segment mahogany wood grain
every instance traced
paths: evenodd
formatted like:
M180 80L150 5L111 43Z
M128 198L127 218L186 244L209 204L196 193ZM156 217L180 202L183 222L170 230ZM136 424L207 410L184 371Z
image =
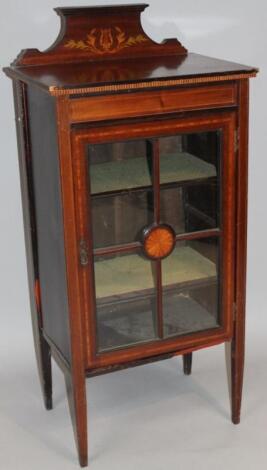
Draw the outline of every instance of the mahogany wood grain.
M83 378L83 383L77 380L77 376L72 373L64 373L67 395L71 419L74 432L74 435L77 448L80 465L82 467L86 467L88 464L88 455L87 432L87 412L85 382L85 378Z
M210 229L202 230L195 232L190 232L176 235L176 241L193 240L198 240L203 238L214 237L220 237L222 234L221 230L217 228L213 228L215 229Z
M186 50L177 39L166 40L161 44L154 42L147 36L142 27L140 18L141 12L149 5L144 4L126 5L91 7L56 8L55 10L61 20L61 28L58 37L52 46L44 52L33 49L22 50L20 54L12 65L30 65L72 63L86 61L96 61L111 60L115 57L124 59L130 56L133 58L146 56L173 55L186 54Z
M78 270L79 263L75 221L75 204L73 190L71 145L70 141L67 99L63 97L57 101L57 116L59 123L58 131L59 151L59 157L61 176L64 229L64 239L68 288L69 313L69 317L71 337L71 374L65 374L66 385L73 425L75 438L81 466L86 466L88 462L87 449L87 409L85 379L85 345L84 326L79 285Z
M87 267L80 266L78 271L80 286L80 294L82 299L83 311L86 351L86 365L92 363L95 355L97 338L96 337L96 325L95 316L91 313L96 311L95 286L94 270L93 265L94 259L92 225L91 210L90 203L91 201L84 189L90 193L90 178L88 172L88 168L86 154L86 148L83 142L77 140L75 135L71 134L72 160L74 197L75 197L77 237L76 243L79 244L79 240L84 240L88 251L88 263ZM87 217L83 216L87 213Z
M132 361L128 363L120 364L115 364L108 367L99 368L95 368L90 370L87 370L86 375L88 377L93 377L115 371L123 370L127 368L131 368L156 362L172 358L175 354L170 353L168 354L167 354L156 356L146 358L135 361Z
M37 305L36 291L35 287L38 280L38 261L36 241L36 226L32 180L31 155L30 147L27 106L27 93L26 86L18 81L14 81L13 86L17 136L21 191L23 215L26 256L31 315L35 351L41 387L45 406L48 410L52 409L52 386L51 353L50 348L42 334L42 316L41 305Z
M230 359L228 366L230 371L231 387L232 419L234 424L240 423L240 415L242 394L244 365L245 343L245 311L246 289L246 269L247 235L247 194L248 172L248 122L249 100L249 85L248 80L239 83L239 111L238 115L239 137L239 144L237 164L237 180L236 178L237 190L236 235L236 276L235 313L233 339L226 347L230 348Z
M64 373L71 416L81 466L87 466L87 411L85 378L178 355L183 356L184 374L191 374L193 351L226 342L230 353L228 364L231 385L232 421L238 424L240 416L244 361L246 257L248 118L248 78L256 75L258 69L190 53L176 40L167 40L159 45L151 40L143 30L139 17L147 5L128 5L122 6L57 8L62 23L59 36L51 47L43 52L33 49L23 50L12 65L3 71L13 80L29 289L35 348L40 379L45 405L49 410L52 406L51 354ZM93 260L95 255L136 252L142 248L139 242L93 250L89 175L87 161L88 145L127 140L148 139L207 131L222 131L221 160L221 223L219 228L177 235L176 241L214 238L220 245L219 300L221 307L220 327L182 336L155 340L122 349L99 353L97 347L96 306ZM64 273L57 267L58 275L66 284L67 309L59 301L58 308L48 308L59 288L50 284L49 263L63 251ZM45 219L52 227L55 207L62 202L63 231L56 230L61 249L56 249L46 233ZM45 102L55 103L56 119L51 125L57 138L53 153L42 129L42 119L50 120L48 109L40 105ZM157 300L159 338L163 338L161 282L161 262L157 261L153 273L159 292ZM156 201L154 222L160 223L159 170L158 147L154 146L156 165L153 176ZM56 187L45 185L42 176L48 170L54 173L57 163L60 169ZM81 263L79 249L82 243L86 262ZM31 97L36 97L28 107L27 86ZM69 341L69 354L66 354L65 341ZM34 124L38 117L39 129ZM50 205L53 214L49 219ZM236 138L239 130L239 145Z
M160 160L159 141L157 140L151 143L152 148L153 162L152 166L153 170L153 174L152 178L153 184L154 206L154 223L159 225L160 221ZM163 313L162 304L163 306L162 297L162 268L161 261L157 261L152 265L154 266L156 291L157 319L157 333L159 338L162 339L163 337Z
M42 313L42 328L58 347L66 359L70 361L70 331L68 317L68 289L66 275L65 253L63 241L63 225L61 193L61 181L58 157L56 110L55 104L56 100L36 87L29 87L28 92L27 107L29 115L29 134L31 145L31 157L32 179L36 219L35 228L37 240L36 247L38 262L38 283Z
M69 100L70 112L70 118L73 123L126 118L126 117L151 115L181 111L224 107L233 106L237 104L236 83L226 83L228 84L193 87L186 87L170 90L158 90L149 92L141 92L124 95L98 96L87 98L80 98Z
M128 253L135 252L139 251L142 246L141 242L137 241L136 242L132 242L121 245L117 245L94 249L93 251L95 256L100 256L117 253ZM176 234L176 242L180 241L191 240L198 240L203 238L216 237L221 236L221 231L217 228L213 228L215 229L210 229L193 232L189 232L181 234Z
M128 368L135 367L135 365L140 365L145 364L166 358L170 358L174 356L181 356L203 349L207 347L213 347L224 343L229 340L225 337L223 338L210 340L206 345L205 342L199 343L193 344L195 343L188 344L188 346L182 346L174 351L156 355L157 356L147 356L142 359L139 359L127 361L127 360L121 363L116 363L104 366L95 367L87 369L86 374L87 377L94 376L95 371L97 376L106 373L108 373L113 370L118 370ZM100 374L97 372L100 371Z
M159 44L150 39L144 31L140 19L141 12L149 5L141 4L139 5L123 5L100 7L92 7L56 8L61 20L61 27L58 37L51 47L42 52L35 49L23 49L11 66L4 69L5 73L10 77L41 88L54 96L65 95L76 95L88 93L99 93L126 92L144 89L168 88L183 85L230 81L231 84L240 79L255 76L257 72L256 68L204 56L188 52L177 39L168 39ZM232 101L233 97L223 95L222 100ZM200 105L205 107L205 102Z
M145 139L149 139L155 137L162 137L171 136L183 133L188 134L193 133L197 130L199 132L212 131L220 128L224 130L229 120L233 120L235 110L227 109L222 111L206 111L168 115L163 114L157 118L152 117L148 118L128 119L130 120L103 121L103 123L88 123L88 125L76 126L71 126L71 133L73 137L73 145L78 145L82 146L90 144L106 143L116 142L126 140Z
M163 330L163 307L162 292L163 294L162 285L162 264L160 260L159 260L155 262L156 264L156 285L157 305L157 323L158 337L162 340L164 335Z
M54 96L67 95L74 97L98 94L124 93L133 92L143 89L155 89L194 85L232 83L243 78L245 79L256 75L258 69L239 64L212 58L191 52L186 55L162 56L139 58L123 60L119 59L100 61L86 61L81 63L69 64L37 65L33 66L13 66L3 69L10 78L15 78L32 85L36 85Z
M154 205L154 223L159 225L160 221L160 157L159 142L160 141L156 140L152 142L153 156L153 178L152 176L153 183Z
M91 143L117 141L121 141L130 137L134 138L143 137L151 138L160 135L173 135L185 132L197 132L223 129L222 159L223 163L222 187L223 203L223 220L221 233L223 241L221 281L224 286L222 297L222 327L205 334L207 343L216 339L218 343L222 337L230 338L232 333L232 318L234 298L233 293L234 275L233 251L234 237L234 207L233 202L235 169L234 146L235 112L225 112L223 113L210 113L195 117L175 119L167 119L161 122L153 121L147 121L141 124L125 123L78 129L72 128L72 147L76 151L73 155L73 162L77 213L77 225L81 231L77 233L77 239L86 239L90 247L90 240L87 239L88 229L91 225L90 219L89 192L86 164L86 146ZM87 368L107 366L116 362L121 363L141 358L173 351L177 348L177 341L172 338L160 343L156 341L142 345L134 346L128 349L99 354L90 347L87 351L88 362ZM90 263L82 268L83 273L80 278L80 285L85 304L92 307L87 310L85 317L89 319L89 331L95 331L95 315L92 300L92 294L94 290L92 283L93 270ZM179 338L179 345L185 347L193 341L199 345L203 340L203 332L193 335ZM84 278L88 282L87 287Z

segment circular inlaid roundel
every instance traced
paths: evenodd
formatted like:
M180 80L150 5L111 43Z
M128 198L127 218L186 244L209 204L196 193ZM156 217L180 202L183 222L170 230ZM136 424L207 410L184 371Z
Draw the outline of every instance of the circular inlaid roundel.
M144 229L143 234L143 248L145 253L149 258L156 259L160 259L165 257L169 255L173 249L175 244L175 234L173 230L169 225L165 224L160 224L158 225L154 225Z

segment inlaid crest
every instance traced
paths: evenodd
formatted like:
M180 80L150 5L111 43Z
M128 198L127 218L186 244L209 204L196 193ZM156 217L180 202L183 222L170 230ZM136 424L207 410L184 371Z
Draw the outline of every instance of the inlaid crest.
M136 46L137 45L148 41L148 38L141 33L135 36L130 36L118 26L111 28L92 28L88 33L84 39L77 41L70 39L64 46L65 48L81 50L85 51L86 50L93 53L97 55L111 54L115 54L123 49Z

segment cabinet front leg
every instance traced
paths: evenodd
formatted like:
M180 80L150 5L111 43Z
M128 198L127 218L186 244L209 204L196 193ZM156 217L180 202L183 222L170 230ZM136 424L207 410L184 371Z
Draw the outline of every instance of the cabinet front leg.
M183 355L183 370L185 375L190 375L192 370L192 353L188 353Z
M244 364L244 325L242 324L238 327L236 324L233 340L226 344L226 360L228 375L229 391L231 403L232 422L235 424L239 424L240 418L242 395L243 382Z
M248 119L249 89L248 80L241 80L239 84L239 101L238 124L239 128L238 133L239 136L237 166L237 194L236 219L236 287L234 311L235 317L232 342L228 347L230 350L228 355L229 359L228 363L231 367L229 372L230 384L231 386L230 391L232 410L232 422L237 425L240 421L240 414L242 393L244 364L245 324L246 281L246 263L247 241L247 192L248 170Z
M85 468L88 464L88 455L87 432L87 409L86 394L85 377L75 382L79 382L75 384L71 373L65 372L65 380L68 400L70 412L76 444L79 458L80 466Z

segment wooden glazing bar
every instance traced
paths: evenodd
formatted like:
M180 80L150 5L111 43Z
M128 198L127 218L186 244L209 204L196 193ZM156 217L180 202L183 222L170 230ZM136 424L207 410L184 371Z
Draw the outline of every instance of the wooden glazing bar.
M163 337L163 309L162 290L163 292L162 285L162 265L161 260L157 261L156 260L157 280L157 310L158 330L158 335L161 340Z
M93 252L95 256L101 256L119 253L127 253L136 252L140 250L141 244L140 242L130 242L132 243L128 243L121 245L116 245L107 247L99 248L94 249L94 252Z
M160 221L160 158L159 143L159 139L153 141L153 180L154 202L154 222L159 225ZM163 337L163 321L162 298L162 272L161 259L156 262L156 284L157 306L157 317L158 335L161 340Z
M118 253L133 253L139 251L142 246L140 242L131 242L126 244L110 246L106 247L96 248L93 252L95 256L101 256L113 254ZM221 233L220 229L216 228L212 229L180 234L176 235L176 241L199 239L213 237L220 237Z
M203 239L204 238L217 237L221 236L221 230L217 228L213 228L215 229L211 229L193 232L180 234L176 235L176 241L193 240Z
M154 203L154 221L157 225L158 224L160 220L160 171L159 150L159 139L152 141L153 151L153 181Z

